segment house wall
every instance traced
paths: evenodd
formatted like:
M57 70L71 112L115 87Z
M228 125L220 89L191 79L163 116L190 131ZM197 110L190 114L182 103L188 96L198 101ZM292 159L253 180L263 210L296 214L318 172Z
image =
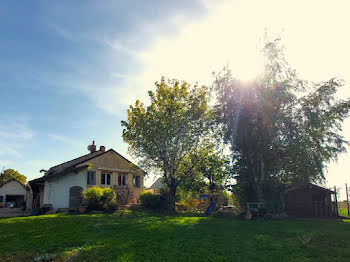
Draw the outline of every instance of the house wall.
M102 155L83 163L77 166L82 166L89 165L89 171L96 171L96 186L105 187L113 187L118 184L118 174L127 174L127 184L133 191L135 195L134 201L138 201L139 195L144 191L144 172L139 169L135 169L130 162L125 159L118 154L112 151L110 151ZM87 169L77 173L70 173L45 181L44 190L43 204L51 204L55 213L58 208L69 208L69 200L70 188L74 186L79 186L86 190L89 186L87 183ZM101 185L101 172L107 172L111 173L111 185ZM140 175L140 188L133 188L133 175Z
M6 197L6 195L23 195L26 202L26 190L24 186L20 183L17 181L13 180L3 184L0 188L0 196L3 196L4 200L4 202L7 202Z
M140 195L144 190L144 173L142 170L134 168L133 164L122 157L118 154L112 151L102 155L88 161L79 165L80 166L84 165L89 164L91 170L96 170L96 186L105 187L109 187L113 188L116 185L118 185L118 174L127 174L127 184L133 191L135 195L134 201L138 201ZM112 174L111 179L111 185L101 185L101 176L102 172L108 172ZM140 188L133 188L133 175L140 175Z
M56 212L58 208L69 208L69 198L70 188L74 186L80 186L85 190L87 187L87 175L86 171L82 171L77 173L70 173L45 181L44 190L44 199L43 204L51 204L54 212Z

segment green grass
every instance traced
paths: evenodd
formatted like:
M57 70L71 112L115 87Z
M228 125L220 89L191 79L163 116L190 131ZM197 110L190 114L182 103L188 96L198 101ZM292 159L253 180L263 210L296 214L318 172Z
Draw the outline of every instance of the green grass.
M51 215L34 217L12 218L0 219L0 261L32 261L38 255L54 256L55 261L350 261L350 220L338 221L291 221L235 220L228 218L221 218L184 215L170 215L135 212L130 212L122 216L118 214L104 215L100 214L90 215Z

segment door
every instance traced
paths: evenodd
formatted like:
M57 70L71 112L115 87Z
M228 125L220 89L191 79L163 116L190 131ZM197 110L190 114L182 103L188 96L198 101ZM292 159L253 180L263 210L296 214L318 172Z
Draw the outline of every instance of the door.
M77 207L82 205L83 201L82 192L83 192L83 188L78 186L74 186L70 188L69 203L69 208L77 208Z

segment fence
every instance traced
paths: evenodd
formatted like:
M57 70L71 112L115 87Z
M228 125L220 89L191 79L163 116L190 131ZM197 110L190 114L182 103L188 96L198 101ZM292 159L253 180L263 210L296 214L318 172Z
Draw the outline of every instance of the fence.
M350 217L350 210L349 193L350 189L348 185L346 184L343 186L335 186L334 189L330 189L335 191L337 196L338 212L340 216L345 216ZM335 198L333 201L335 202Z

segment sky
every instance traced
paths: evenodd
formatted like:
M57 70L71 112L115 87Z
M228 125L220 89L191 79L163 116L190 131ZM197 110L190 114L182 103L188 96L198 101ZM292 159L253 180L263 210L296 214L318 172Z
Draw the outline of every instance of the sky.
M220 71L224 65L230 66L235 77L248 81L262 72L262 58L258 47L265 29L281 37L285 46L287 60L302 78L315 82L326 80L334 76L344 79L347 83L339 92L339 98L350 98L350 68L349 1L297 1L266 1L190 0L167 1L162 0L146 1L86 1L33 1L27 2L1 1L0 8L0 167L13 168L24 174L29 180L42 176L39 171L87 153L87 146L95 139L97 146L104 145L107 149L112 148L131 159L127 152L127 145L123 142L120 121L125 119L127 107L138 99L147 103L147 91L154 89L154 83L164 76L201 84L211 85L213 71ZM340 155L338 162L329 164L326 185L340 187L343 198L346 182L350 183L350 153ZM342 134L350 141L350 120L345 120ZM144 184L149 187L155 179L151 174Z

